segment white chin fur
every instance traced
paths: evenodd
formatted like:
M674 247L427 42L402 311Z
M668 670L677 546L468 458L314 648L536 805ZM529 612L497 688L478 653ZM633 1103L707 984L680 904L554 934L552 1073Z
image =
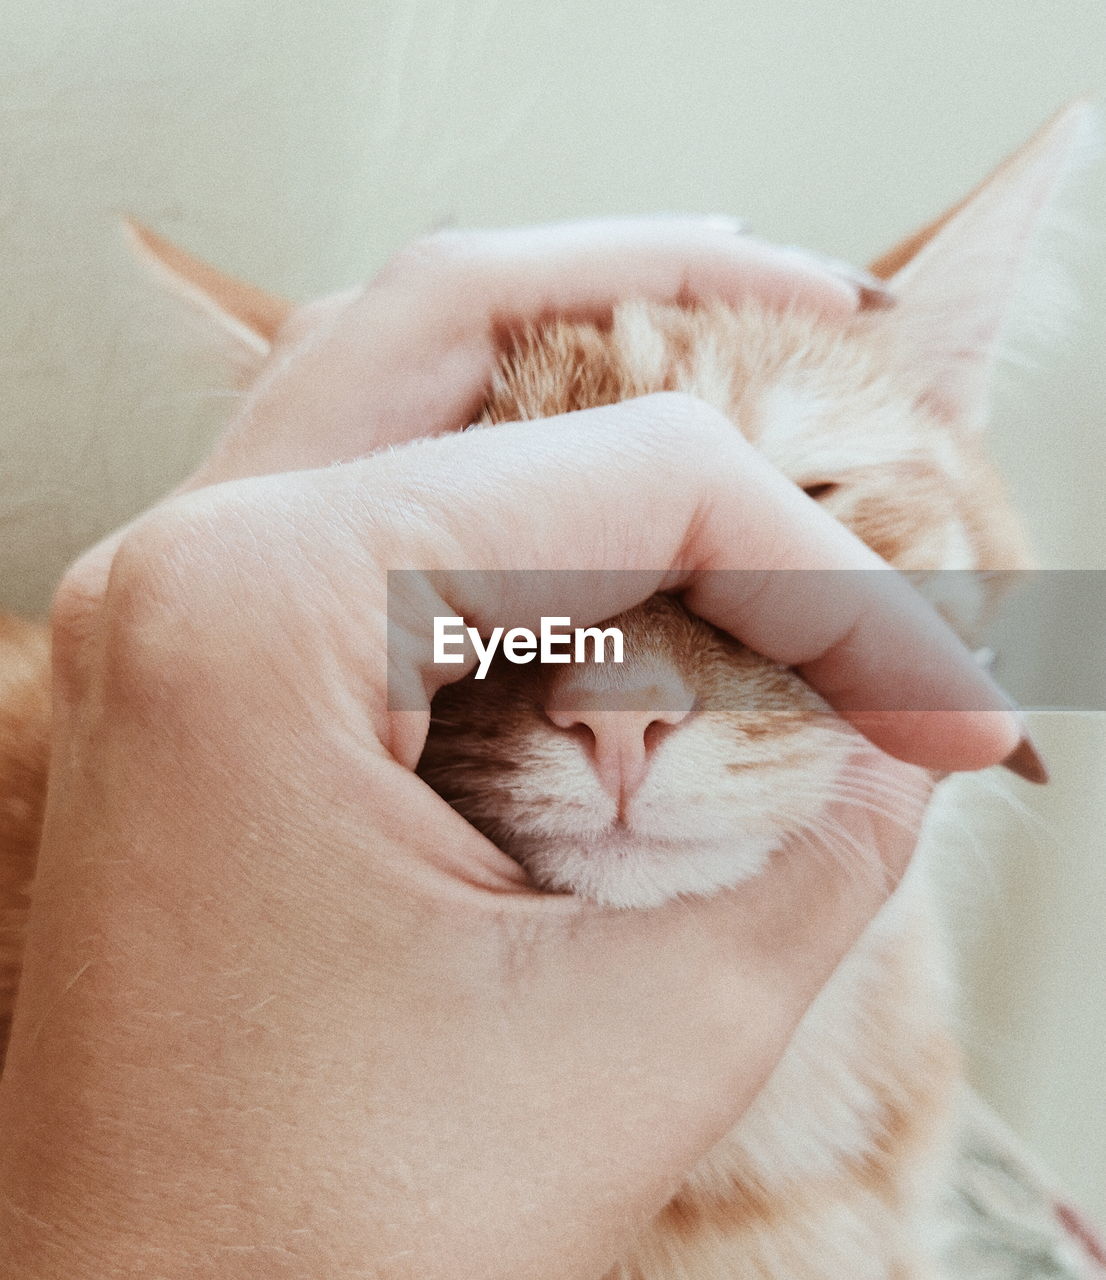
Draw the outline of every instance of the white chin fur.
M727 842L667 844L649 840L605 839L577 843L570 840L532 842L524 852L514 851L540 889L568 891L603 905L622 908L645 908L658 906L680 895L707 895L749 879L763 868L770 853L780 843L781 832L754 836L745 833Z

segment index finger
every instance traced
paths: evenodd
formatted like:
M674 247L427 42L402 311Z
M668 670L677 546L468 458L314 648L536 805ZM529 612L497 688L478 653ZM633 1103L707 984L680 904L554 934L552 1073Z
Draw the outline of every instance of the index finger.
M360 291L317 301L293 313L278 344L280 358L257 384L238 419L189 487L269 472L306 469L363 456L379 448L460 429L477 417L496 366L505 332L555 318L606 321L619 300L634 298L683 305L717 298L733 304L751 296L845 320L865 302L886 302L878 281L795 250L780 248L739 233L733 220L690 216L579 221L522 228L439 232L410 244Z
M878 746L905 761L944 771L981 768L1008 759L1024 738L1019 714L942 618L885 562L773 468L720 414L687 397L666 395L427 442L330 476L357 503L369 476L393 496L386 509L402 511L399 539L380 539L381 524L373 520L374 551L389 564L433 568L421 583L421 620L410 626L418 641L409 653L395 655L428 696L464 669L432 667L429 629L434 610L462 617L485 633L496 626L538 628L543 615L566 615L586 624L612 617L659 591L681 589L689 609L774 661L793 667L847 720ZM472 574L473 570L561 570L543 574ZM420 750L407 725L403 755Z

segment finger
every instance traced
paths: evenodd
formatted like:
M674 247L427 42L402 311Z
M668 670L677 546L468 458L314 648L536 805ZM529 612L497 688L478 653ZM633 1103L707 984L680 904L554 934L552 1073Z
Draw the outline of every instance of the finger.
M610 218L491 231L443 233L414 249L416 264L399 259L391 269L404 276L417 264L417 254L429 259L425 264L440 278L443 292L461 281L467 295L467 317L485 325L515 327L555 315L578 320L605 320L616 301L632 296L660 303L686 303L715 298L736 304L752 294L774 305L808 308L833 317L847 317L859 309L861 274L794 247L782 248L736 231L737 225L724 218ZM387 283L391 272L383 272L380 283Z
M388 565L426 565L437 572L416 574L411 599L403 599L405 578L396 578L395 607L406 609L403 631L412 639L405 653L392 646L388 659L409 677L392 709L406 712L402 756L421 749L428 696L466 668L432 666L432 614L459 615L486 633L496 626L539 628L542 616L570 616L580 626L608 618L661 590L683 589L689 608L759 653L796 669L849 721L885 752L939 770L975 769L1006 759L1021 739L1020 721L1007 698L945 623L898 574L765 461L720 414L686 397L658 396L531 423L517 423L433 441L318 477L334 501L365 527L364 484L392 495L387 513L370 513L371 549ZM452 566L475 566L494 572L452 571ZM581 564L603 572L580 573Z
M479 414L506 332L556 317L605 321L618 301L629 298L685 304L716 298L733 303L755 296L775 305L810 309L831 317L848 318L870 294L851 274L793 249L781 249L736 232L725 218L600 219L519 229L438 233L403 250L357 297L343 295L300 309L278 349L278 360L258 385L244 412L194 484L277 471L315 467L360 456L384 446L459 429Z

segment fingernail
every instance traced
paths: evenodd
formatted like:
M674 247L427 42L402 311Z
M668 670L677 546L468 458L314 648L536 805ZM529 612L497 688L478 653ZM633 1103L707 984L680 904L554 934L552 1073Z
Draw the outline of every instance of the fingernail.
M973 651L973 657L978 666L989 672L993 672L997 662L997 653L991 648L987 647L983 647Z
M884 281L866 270L834 259L825 259L825 266L857 289L862 309L884 309L894 306L897 300Z
M1004 767L1025 780L1042 785L1049 781L1049 771L1028 735L1024 735L1012 753L1002 763Z
M888 287L885 281L863 268L819 252L803 250L796 247L792 251L807 257L855 288L862 309L875 310L886 309L896 305L897 299Z
M852 282L857 284L859 301L862 310L883 310L895 306L897 302L895 295L883 284L874 285L857 283L854 279Z

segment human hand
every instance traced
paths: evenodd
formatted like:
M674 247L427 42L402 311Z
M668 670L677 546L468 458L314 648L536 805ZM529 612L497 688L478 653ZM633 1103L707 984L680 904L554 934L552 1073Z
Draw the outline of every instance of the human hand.
M865 590L861 574L843 596L812 610L775 574L742 600L720 593L707 569L870 568L875 558L776 474L710 409L670 396L420 444L326 470L305 470L395 439L462 425L470 402L459 392L438 421L428 417L432 386L474 387L486 373L494 308L471 304L476 281L502 281L486 260L446 290L480 317L474 338L435 293L435 270L409 286L410 334L372 289L287 348L201 479L229 482L181 496L87 557L63 586L56 611L58 744L23 988L0 1098L7 1247L25 1275L121 1273L266 1275L581 1276L599 1274L755 1095L810 1001L887 895L908 860L927 786L919 770L873 755L917 803L895 823L860 808L840 815L877 854L886 877L849 878L833 858L777 858L770 872L739 890L667 910L620 913L529 890L520 871L412 776L426 713L394 714L387 701L385 571L390 567L580 567L603 547L602 567L636 572L638 597L682 585L693 608L766 654L796 665L848 715L859 689L873 706L892 673L880 654L908 646L922 669L946 671L951 704L985 711L891 717L865 726L882 745L927 767L974 767L1006 757L1020 733L1003 700L936 620L906 595ZM463 575L428 578L445 612L532 625L543 612L596 621L636 602L566 575L558 599L467 600ZM357 359L385 321L396 377L361 383ZM510 316L578 310L572 296L535 291ZM393 659L430 696L417 645ZM645 534L630 517L646 505L654 516Z

